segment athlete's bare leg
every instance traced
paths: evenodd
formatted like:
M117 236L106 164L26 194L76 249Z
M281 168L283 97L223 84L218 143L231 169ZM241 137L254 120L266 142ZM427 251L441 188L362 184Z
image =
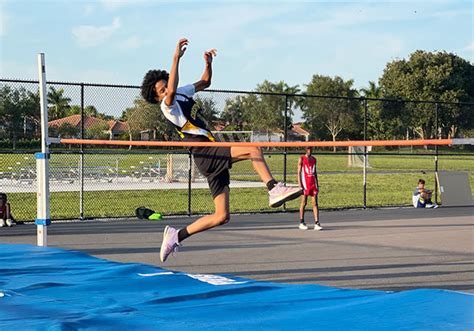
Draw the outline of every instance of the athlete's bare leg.
M299 208L300 214L300 220L304 220L305 206L306 208L307 201L307 197L309 196L303 195L301 197L300 210Z
M198 219L194 222L186 227L187 230L190 235L198 233L217 226L224 224L228 222L230 218L229 197L229 188L226 186L225 190L214 198L215 211L213 214L204 216Z
M231 155L233 163L245 160L251 160L254 169L260 177L263 182L267 183L274 178L273 177L264 158L263 154L260 148L254 147L231 147Z
M319 223L319 214L318 201L317 195L315 196L313 196L312 199L313 212L315 221L315 223Z

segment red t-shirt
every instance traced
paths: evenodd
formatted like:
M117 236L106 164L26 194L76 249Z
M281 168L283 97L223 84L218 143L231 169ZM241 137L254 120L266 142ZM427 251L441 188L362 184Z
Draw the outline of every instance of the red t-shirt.
M301 183L303 187L304 192L302 193L305 195L309 195L313 196L318 193L318 189L316 185L316 178L315 174L316 168L316 159L312 156L308 158L304 154L301 158Z

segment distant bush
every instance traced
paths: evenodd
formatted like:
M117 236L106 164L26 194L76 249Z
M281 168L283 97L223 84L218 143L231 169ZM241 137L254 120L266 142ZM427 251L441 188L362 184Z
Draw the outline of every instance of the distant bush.
M21 139L16 142L15 146L15 150L22 150L39 149L41 148L41 144L40 139ZM0 142L0 149L13 149L13 141L10 139L1 139Z

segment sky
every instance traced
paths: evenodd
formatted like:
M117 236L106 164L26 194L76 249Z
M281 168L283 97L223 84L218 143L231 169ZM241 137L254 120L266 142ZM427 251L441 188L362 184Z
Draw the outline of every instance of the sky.
M474 63L473 20L473 1L277 1L234 1L84 0L0 0L0 78L37 80L37 53L45 53L48 81L58 81L139 85L146 71L150 69L169 69L176 42L183 37L189 38L189 46L180 64L180 84L191 83L199 79L204 68L203 51L216 47L218 54L213 63L214 72L211 89L252 90L265 80L273 82L285 81L290 86L298 85L302 88L311 81L313 75L339 76L346 80L353 79L355 88L367 87L369 81L377 82L388 62L398 59L406 59L415 50L452 52Z

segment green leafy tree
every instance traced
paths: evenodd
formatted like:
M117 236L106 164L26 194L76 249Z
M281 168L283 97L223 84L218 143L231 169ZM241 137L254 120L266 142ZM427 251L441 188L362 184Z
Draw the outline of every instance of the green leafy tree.
M81 113L81 107L78 105L71 105L67 111L65 115L66 117L69 116L76 115L80 115Z
M213 123L219 119L219 112L216 105L215 101L211 98L200 95L196 95L193 100L197 103L193 106L200 110L197 112L197 116L207 124L208 127L212 132L213 128Z
M41 134L41 126L40 122L41 118L40 111L40 98L39 91L35 92L27 91L27 95L26 104L24 115L25 127L26 127L28 123L31 128L31 136L27 138L33 138L34 136L39 137ZM25 138L27 134L27 132L25 129Z
M362 130L362 120L360 103L358 99L329 98L311 97L304 97L301 102L301 108L305 122L305 126L315 138L336 140L338 136L354 139L360 137ZM314 75L310 83L307 85L306 94L311 95L317 95L356 98L359 93L352 87L353 80L344 81L343 79L337 76L333 78L326 76L318 75Z
M85 129L85 139L109 139L110 135L108 131L109 127L106 122L103 122L92 125Z
M37 133L39 126L39 98L36 94L26 90L25 88L14 88L8 85L5 85L0 88L0 131L2 135L11 141L14 149L16 148L16 144L19 139L31 139L33 134Z
M92 105L87 105L89 106L84 107L84 116L92 117L97 118L108 121L109 120L113 120L114 118L113 116L104 114L105 113L100 113L96 108L96 107ZM78 105L72 105L67 109L65 113L65 117L73 115L82 114L81 107Z
M290 95L299 93L299 89L298 86L290 86L282 81L275 83L273 83L266 80L261 84L257 85L255 92L263 93L252 96L249 96L247 102L249 106L245 111L249 112L249 125L252 130L257 131L262 131L266 133L269 141L272 132L277 129L284 130L285 118L285 114L287 114L287 123L288 130L292 125L293 110L297 101L294 97L288 97L288 104L286 104L286 95ZM283 95L266 95L265 93L277 93ZM251 106L248 101L254 101Z
M223 111L221 115L222 120L225 121L227 130L234 131L241 131L250 129L250 122L251 108L255 105L256 101L256 97L252 95L244 96L239 95L234 98L227 98Z
M127 122L129 126L131 135L134 139L138 139L141 131L147 130L151 130L155 132L157 140L175 140L178 136L177 132L164 116L158 104L150 104L141 98L136 98L134 101L134 106L125 110L121 117L122 120Z
M376 100L366 100L367 104L367 139L374 140L388 140L396 138L403 138L403 127L401 119L398 115L398 112L402 104L395 102ZM383 98L382 91L380 87L375 82L369 81L369 87L360 89L359 94L367 98L378 99Z
M413 100L445 101L454 102L474 102L474 66L469 62L454 54L445 52L427 52L419 50L411 54L408 60L396 60L388 63L379 82L383 95L387 98L399 98ZM435 104L425 104L407 103L401 110L399 114L405 126L409 127L422 138L432 138L438 136L435 127ZM473 126L470 115L465 113L467 108L455 106L447 106L439 111L439 125L443 134L449 136L453 136L458 132L459 128L468 129Z
M51 86L48 93L47 92L48 108L49 120L53 120L65 117L68 112L70 107L69 103L72 102L70 98L64 96L64 89L60 88L61 89L56 89Z

